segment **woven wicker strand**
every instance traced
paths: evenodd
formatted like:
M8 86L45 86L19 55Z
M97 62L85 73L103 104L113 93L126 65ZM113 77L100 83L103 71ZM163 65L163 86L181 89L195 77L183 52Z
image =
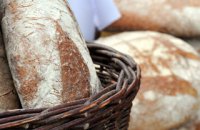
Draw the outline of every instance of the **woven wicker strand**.
M23 109L11 110L1 113L0 114L0 129L20 129L43 130L87 130L127 130L128 126L130 110L131 110L132 102L137 93L139 89L140 83L140 70L138 66L133 59L128 56L121 53L109 47L103 46L104 45L89 43L89 41L87 45L96 68L97 73L104 87L99 93L88 98L78 100L50 108L30 109Z

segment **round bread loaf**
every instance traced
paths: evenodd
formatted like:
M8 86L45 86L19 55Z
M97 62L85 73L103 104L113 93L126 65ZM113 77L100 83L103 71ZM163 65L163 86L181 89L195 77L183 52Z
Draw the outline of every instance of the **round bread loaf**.
M16 92L14 86L13 81L11 75L11 74L7 60L7 59L4 46L3 44L1 32L0 33L0 112L2 112L6 110L15 109L21 108L20 107L20 103Z
M200 80L199 81L200 73L200 58L195 50L189 45L185 42L181 40L171 36L164 34L153 32L125 32L123 33L99 39L97 42L113 47L116 49L133 57L140 66L142 71L141 87L138 94L133 102L129 127L129 130L169 130L177 128L197 118L196 115L199 106Z
M114 0L119 9L122 14L122 18L117 21L110 26L108 30L113 30L117 31L121 30L125 31L132 30L150 30L168 33L171 34L178 36L185 37L189 37L200 36L200 1L198 0Z
M69 102L87 97L98 92L100 88L100 83L96 73L95 69L84 40L81 35L77 24L66 0L4 0L0 1L4 12L2 22L2 27L7 55L15 86L19 95L23 108L31 108L50 107L67 102Z

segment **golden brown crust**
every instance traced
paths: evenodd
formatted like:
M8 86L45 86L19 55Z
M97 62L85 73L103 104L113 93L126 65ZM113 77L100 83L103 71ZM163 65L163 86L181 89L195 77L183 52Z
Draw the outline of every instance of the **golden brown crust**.
M113 23L107 28L104 30L113 31L126 31L143 30L152 30L156 31L163 32L167 31L167 29L163 27L162 28L157 24L149 19L151 19L151 16L150 15L145 17L145 18L141 16L136 13L133 12L133 13L128 12L124 11L122 12L121 13L122 17L118 20Z
M39 83L40 79L39 75L37 74L36 67L29 67L28 70L26 66L17 65L19 64L15 63L21 59L21 57L19 55L17 56L13 56L13 59L11 59L11 63L14 67L15 65L15 72L16 70L17 77L20 81L21 82L21 86L19 90L18 91L19 94L23 94L24 95L23 100L26 102L33 100L33 98L34 98L38 88L37 87L37 83ZM27 59L23 61L23 64L26 64L35 66L35 62L34 60L30 60L28 57L28 56L32 54L30 53L24 53L27 57L25 58ZM26 77L31 77L30 76L35 78L28 78ZM28 49L26 48L25 48L23 49Z
M57 30L59 37L58 50L59 48L61 63L61 72L62 78L63 90L62 94L63 102L68 102L77 99L85 98L90 96L90 90L89 86L90 86L89 82L89 78L85 78L88 77L89 77L89 72L88 68L84 62L82 57L76 46L74 44L72 40L68 37L67 36L58 23L57 25L56 23Z
M174 75L175 76L171 75L173 76L165 76L147 77L143 77L141 83L141 88L139 95L144 93L146 91L154 90L156 92L160 93L164 95L168 95L175 96L178 94L185 94L190 95L194 97L198 97L198 93L197 93L196 89L194 89L190 82L189 82L185 80L181 79Z

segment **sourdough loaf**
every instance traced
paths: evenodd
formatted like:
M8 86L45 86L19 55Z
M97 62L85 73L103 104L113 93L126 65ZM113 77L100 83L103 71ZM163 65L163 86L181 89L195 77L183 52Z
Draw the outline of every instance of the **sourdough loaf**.
M0 112L7 110L14 109L16 109L20 107L20 105L18 97L14 87L13 81L11 75L8 64L5 52L3 43L2 38L1 31L0 33Z
M24 108L32 108L49 107L79 99L88 97L92 94L98 92L100 88L100 84L93 64L85 43L81 35L75 19L66 0L3 0L2 3L4 12L2 23L4 38L8 59L15 85L21 101Z
M109 30L151 30L163 32L172 34L178 36L185 37L189 37L200 36L200 1L198 0L114 0L119 9L122 14L122 18L117 21L110 26Z
M141 87L138 94L133 102L133 104L129 126L129 130L171 130L176 128L180 128L183 124L197 120L197 114L199 107L200 79L199 81L200 73L200 58L197 53L190 45L183 41L172 36L164 34L153 32L125 32L123 33L99 39L97 42L105 44L114 48L122 52L132 56L140 66L142 71Z

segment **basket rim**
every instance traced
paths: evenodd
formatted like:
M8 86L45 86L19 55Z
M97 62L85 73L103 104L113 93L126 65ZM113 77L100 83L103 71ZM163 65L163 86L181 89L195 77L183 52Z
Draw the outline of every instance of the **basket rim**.
M126 104L132 105L132 101L136 95L138 91L140 86L140 82L141 74L140 67L136 63L131 57L120 52L110 47L100 44L89 42L87 42L87 46L93 60L95 64L100 67L95 69L100 73L98 74L102 74L102 78L106 78L104 80L109 83L107 86L98 93L90 96L90 97L55 106L50 108L23 109L19 109L9 110L0 113L0 129L10 128L25 125L29 126L29 124L41 124L41 128L46 128L57 120L61 120L66 119L70 117L79 115L84 116L83 120L88 119L91 115L90 113L98 112L108 108L108 106L113 104L113 102L119 104L128 103ZM58 126L54 128L60 128L63 126L63 128L68 128L65 123L64 125L56 125ZM68 122L68 126L76 125L78 123L71 123L70 125ZM120 105L109 108L114 110L113 108L117 109ZM127 98L129 100L123 100ZM81 122L82 120L77 121Z

